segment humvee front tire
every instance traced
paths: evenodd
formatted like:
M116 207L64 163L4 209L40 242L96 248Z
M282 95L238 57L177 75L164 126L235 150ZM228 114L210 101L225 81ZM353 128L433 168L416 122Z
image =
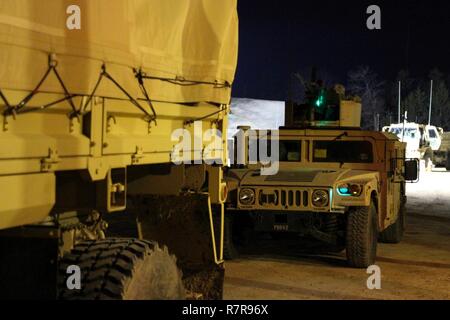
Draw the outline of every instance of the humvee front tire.
M177 266L174 256L170 255L166 248L161 249L156 242L144 241L133 239L104 239L106 240L89 241L80 243L68 254L64 256L60 264L59 298L66 300L111 300L162 300L185 299L185 292L180 271ZM67 267L71 265L79 266L81 270L81 290L69 290L66 281L71 274L67 274Z
M403 237L404 229L405 209L403 204L399 211L399 214L395 223L391 225L387 228L384 231L380 232L380 236L379 238L381 242L395 244L400 243Z
M376 256L378 233L378 229L377 212L374 204L372 202L369 207L357 207L350 209L347 219L346 238L346 252L348 264L352 267L359 268L366 268L369 266L374 264Z

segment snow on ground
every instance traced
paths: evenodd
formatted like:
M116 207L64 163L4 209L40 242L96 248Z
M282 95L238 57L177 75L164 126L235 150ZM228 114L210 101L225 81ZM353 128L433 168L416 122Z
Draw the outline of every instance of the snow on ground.
M228 139L231 139L237 133L237 127L242 125L249 126L253 129L269 129L274 130L284 125L285 105L284 101L279 101L259 100L243 98L233 98L231 105L231 113L229 117L228 135Z
M407 206L408 212L423 215L437 216L450 218L450 172L446 172L445 169L439 169L435 169L431 172L426 172L421 169L419 182L415 184L407 184L406 189L408 200Z

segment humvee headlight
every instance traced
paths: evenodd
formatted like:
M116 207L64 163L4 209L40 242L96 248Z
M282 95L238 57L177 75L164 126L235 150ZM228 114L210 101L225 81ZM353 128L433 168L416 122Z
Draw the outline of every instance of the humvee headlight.
M363 189L361 185L357 184L343 184L339 186L338 186L337 190L340 195L343 196L353 196L357 197L361 195Z
M338 193L341 195L350 195L349 190L349 186L346 184L342 185L340 185L337 189Z
M239 194L239 200L241 204L248 205L252 205L255 201L255 193L253 189L242 189Z
M312 204L316 207L326 207L329 203L329 196L327 191L323 190L315 190L312 195Z

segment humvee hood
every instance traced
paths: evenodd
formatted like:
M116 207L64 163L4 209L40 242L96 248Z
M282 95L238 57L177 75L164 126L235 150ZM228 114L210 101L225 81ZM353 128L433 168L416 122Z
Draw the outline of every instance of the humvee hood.
M361 178L366 178L368 173L373 173L369 171L342 169L287 169L289 170L284 169L279 171L276 175L262 176L259 170L254 170L247 173L241 180L241 186L276 186L274 185L293 186L332 186L338 181L358 179Z

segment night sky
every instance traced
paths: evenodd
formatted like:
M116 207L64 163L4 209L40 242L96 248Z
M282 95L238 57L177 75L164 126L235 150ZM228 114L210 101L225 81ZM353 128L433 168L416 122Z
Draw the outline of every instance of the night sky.
M291 73L298 72L309 77L311 66L317 66L319 70L326 73L326 79L346 84L348 71L360 65L368 65L378 74L380 79L387 81L395 80L399 70L407 68L411 76L426 78L430 69L436 67L448 75L450 71L450 2L437 0L421 1L340 1L318 0L313 1L238 0L240 28L239 62L232 96L276 100L285 100L288 96ZM368 30L366 26L367 15L366 10L370 4L380 5L382 17L382 30Z

